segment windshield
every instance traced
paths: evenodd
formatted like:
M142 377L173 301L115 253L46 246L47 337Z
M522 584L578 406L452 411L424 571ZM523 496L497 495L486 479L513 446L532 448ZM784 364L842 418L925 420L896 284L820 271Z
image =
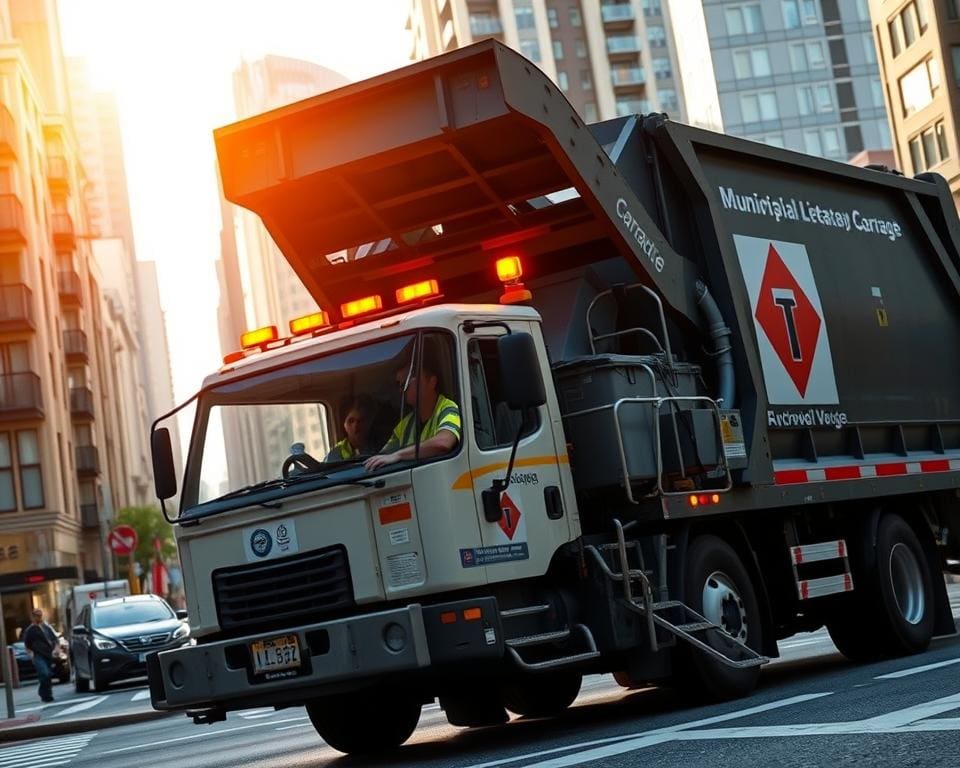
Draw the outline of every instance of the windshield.
M200 472L188 473L184 499L184 508L285 481L337 474L334 482L353 482L367 474L363 466L364 458L414 443L417 437L410 415L416 406L421 424L421 441L429 432L430 411L444 404L458 408L453 340L449 333L406 334L364 346L333 352L220 386L203 395L198 408L198 426L190 463L200 456ZM417 403L417 380L410 367L419 361L425 370L434 368ZM399 425L407 427L406 433L397 437Z
M158 601L151 600L140 602L126 602L109 605L96 606L93 613L93 627L99 629L111 628L115 627L168 620L175 618L175 615L167 605Z

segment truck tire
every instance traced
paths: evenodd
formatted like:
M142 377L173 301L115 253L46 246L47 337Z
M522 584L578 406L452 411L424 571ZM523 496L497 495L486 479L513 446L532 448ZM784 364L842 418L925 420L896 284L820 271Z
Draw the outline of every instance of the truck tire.
M878 522L875 551L854 559L854 606L847 605L828 621L827 627L832 640L843 655L854 661L865 661L920 652L927 648L934 633L935 607L931 574L922 546L914 531L903 518L895 514L884 514Z
M383 691L377 690L336 696L309 702L306 707L310 721L321 738L331 747L346 754L361 754L366 755L384 752L400 746L414 733L422 711L419 701L398 691Z
M582 685L582 675L574 672L557 672L545 674L526 676L520 679L505 683L502 688L503 704L510 711L520 716L535 717L546 717L558 715L569 707L576 699Z
M686 604L709 620L724 627L727 632L758 652L762 647L762 620L756 593L746 569L734 549L722 539L713 535L702 535L694 539L687 552L685 575ZM675 658L675 677L696 699L725 700L747 695L755 688L760 674L759 666L736 670L679 640Z

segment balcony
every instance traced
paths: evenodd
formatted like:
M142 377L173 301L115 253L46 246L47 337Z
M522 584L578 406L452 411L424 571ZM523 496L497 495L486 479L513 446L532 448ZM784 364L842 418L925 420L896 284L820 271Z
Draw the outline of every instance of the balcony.
M609 55L636 54L640 53L641 49L640 41L636 36L630 35L620 35L618 36L611 36L606 38L607 51Z
M625 3L614 3L601 5L601 14L603 23L609 27L612 27L632 22L635 18L635 13L632 5Z
M35 331L32 303L32 294L29 288L23 284L0 285L0 333L8 331Z
M97 446L89 445L75 446L75 455L76 469L78 476L85 477L96 476L100 472L98 452Z
M22 205L18 197L12 194L0 194L0 247L9 246L20 248L26 244L26 231L24 214Z
M79 276L74 270L60 270L57 274L57 285L59 297L62 304L69 305L78 306L82 304L82 296L81 281Z
M619 68L611 70L611 76L612 84L616 87L633 87L645 84L645 71L643 67L630 67L628 68Z
M69 391L70 411L72 417L76 420L92 420L94 417L94 397L92 391L86 387L72 387Z
M503 27L500 18L484 16L470 16L470 28L472 36L476 38L491 36L501 35L503 31Z
M60 212L62 213L54 213L52 217L52 226L55 250L58 252L69 252L74 250L76 245L76 240L73 222L69 214Z
M16 160L17 156L17 142L16 125L10 112L6 106L0 105L0 159L9 160Z
M47 180L52 194L59 196L64 196L69 193L70 186L69 173L69 166L65 157L61 156L50 156L48 160Z
M43 417L42 395L40 378L37 374L30 372L0 374L0 421L15 421L29 419L38 419Z
M81 524L84 529L94 528L99 528L99 511L96 503L90 504L81 504L80 508Z
M82 330L72 329L62 331L62 338L65 357L69 363L84 363L88 362L88 344L86 335Z
M650 112L650 102L646 99L634 99L630 100L617 100L616 107L617 116L622 117L637 114L645 114Z

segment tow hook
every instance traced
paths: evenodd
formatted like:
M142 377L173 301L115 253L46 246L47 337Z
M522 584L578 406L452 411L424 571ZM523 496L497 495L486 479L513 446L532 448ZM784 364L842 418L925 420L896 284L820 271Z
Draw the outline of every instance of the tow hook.
M226 720L227 714L225 710L221 708L208 708L210 709L190 710L186 710L186 715L191 718L195 724L212 724Z

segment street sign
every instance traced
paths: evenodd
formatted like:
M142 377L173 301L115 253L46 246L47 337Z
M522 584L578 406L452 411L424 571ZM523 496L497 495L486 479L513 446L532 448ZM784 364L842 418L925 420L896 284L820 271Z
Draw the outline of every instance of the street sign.
M107 542L110 549L114 554L120 556L129 555L133 552L137 545L138 541L136 530L130 526L126 525L119 525L110 531Z

